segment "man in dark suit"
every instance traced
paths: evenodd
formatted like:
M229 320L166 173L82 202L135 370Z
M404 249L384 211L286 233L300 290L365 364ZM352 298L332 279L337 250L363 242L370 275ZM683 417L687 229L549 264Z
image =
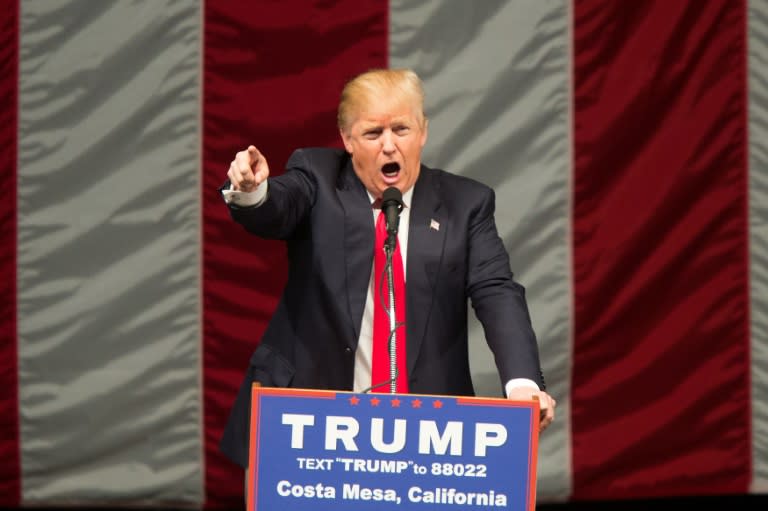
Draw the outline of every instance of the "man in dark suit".
M254 146L238 153L228 169L228 181L221 190L235 220L254 235L287 240L289 264L288 280L282 298L252 358L222 439L222 452L243 467L247 466L249 398L252 381L268 386L364 391L381 383L372 376L372 332L375 289L373 273L376 205L386 188L395 187L404 195L398 238L405 274L405 355L401 371L407 392L444 395L473 395L467 339L467 299L471 300L495 359L507 397L517 399L539 398L541 410L540 428L546 428L554 418L555 400L545 392L537 346L522 287L513 280L508 256L495 227L493 190L475 181L422 165L420 156L427 139L428 123L423 113L423 94L420 79L410 70L374 70L358 76L344 87L337 120L346 151L320 148L296 150L289 160L285 174L270 178L267 160Z

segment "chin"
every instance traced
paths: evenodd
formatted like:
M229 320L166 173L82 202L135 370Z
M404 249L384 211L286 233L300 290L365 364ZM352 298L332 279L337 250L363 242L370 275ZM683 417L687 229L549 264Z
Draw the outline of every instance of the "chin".
M402 188L400 184L401 183L395 183L395 184L388 185L390 184L384 184L382 190L381 188L381 193L387 189L391 187L395 187L396 188L402 192Z

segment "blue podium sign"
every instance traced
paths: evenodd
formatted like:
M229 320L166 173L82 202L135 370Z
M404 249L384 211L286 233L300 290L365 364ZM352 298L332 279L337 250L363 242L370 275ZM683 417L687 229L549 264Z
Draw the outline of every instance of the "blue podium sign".
M539 408L538 401L514 401L502 399L386 394L363 394L342 392L267 388L253 385L248 493L248 511L307 511L424 510L449 509L474 510L501 509L531 511L535 510L535 490Z

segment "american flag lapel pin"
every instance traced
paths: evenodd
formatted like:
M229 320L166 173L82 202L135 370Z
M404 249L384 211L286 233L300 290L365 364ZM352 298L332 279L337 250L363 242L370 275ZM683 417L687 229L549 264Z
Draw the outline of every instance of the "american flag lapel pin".
M440 225L435 219L431 219L430 222L430 229L432 229L436 231L439 231Z

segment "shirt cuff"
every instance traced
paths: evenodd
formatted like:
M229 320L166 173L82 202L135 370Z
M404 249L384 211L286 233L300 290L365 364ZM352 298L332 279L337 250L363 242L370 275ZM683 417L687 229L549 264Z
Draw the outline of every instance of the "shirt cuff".
M256 189L251 192L246 192L234 190L231 184L229 190L222 190L222 196L227 204L233 204L241 207L260 206L266 199L268 185L268 181L266 179L256 187Z
M539 386L532 380L525 378L515 378L508 381L505 386L505 390L507 395L508 396L514 388L530 388L536 390L540 390Z

